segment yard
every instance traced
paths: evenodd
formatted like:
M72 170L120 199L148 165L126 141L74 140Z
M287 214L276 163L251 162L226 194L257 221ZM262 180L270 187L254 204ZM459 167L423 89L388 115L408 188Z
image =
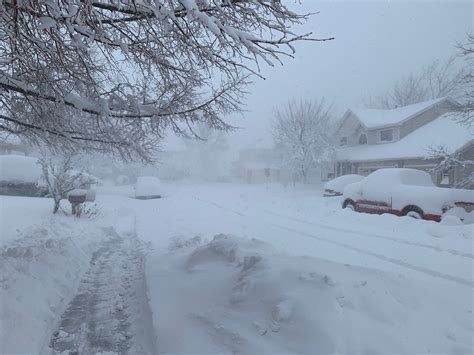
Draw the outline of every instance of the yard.
M3 196L0 200L1 215L0 296L2 300L0 341L2 353L46 353L70 350L79 343L83 352L179 353L467 353L473 352L473 224L452 226L404 217L362 214L340 209L341 197L322 198L322 186L284 187L279 185L201 184L163 184L163 198L150 200L133 200L131 187L100 188L97 197L97 213L92 219L50 215L51 200L47 199Z

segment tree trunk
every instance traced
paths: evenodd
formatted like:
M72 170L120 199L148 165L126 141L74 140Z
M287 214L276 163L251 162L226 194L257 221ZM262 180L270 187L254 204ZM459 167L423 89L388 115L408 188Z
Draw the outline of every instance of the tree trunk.
M307 173L305 168L303 168L302 167L301 172L303 179L303 183L306 184L307 184Z
M54 200L54 203L53 214L56 214L58 212L60 205L60 200Z

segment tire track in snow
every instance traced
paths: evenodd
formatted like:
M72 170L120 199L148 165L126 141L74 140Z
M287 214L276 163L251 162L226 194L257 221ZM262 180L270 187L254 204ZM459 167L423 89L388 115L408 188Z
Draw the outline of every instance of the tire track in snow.
M266 210L263 211L267 214L272 215L277 217L284 218L297 222L333 231L342 232L355 235L358 237L366 237L376 239L390 240L395 243L403 244L432 250L440 253L445 252L457 256L474 260L474 254L460 252L453 249L444 249L433 245L403 240L373 233L359 232L344 228L329 226L330 225L321 224L304 220L294 217L276 213ZM221 209L238 215L244 217L252 217L224 206L218 204L214 202L201 199L193 195L193 199L212 205Z
M192 196L192 198L196 200L213 206L226 211L229 212L236 214L242 217L247 217L249 216L245 214L226 207L216 203L212 201L204 200L196 196Z
M359 248L349 244L318 236L305 232L268 222L263 222L268 225L276 228L281 229L307 237L331 244L362 254L371 256L380 260L423 273L430 276L457 283L458 284L472 288L474 288L474 281L446 274L427 268L411 264L398 259L389 257L382 254ZM213 206L228 212L236 214L242 217L252 217L211 201L204 200L193 195L194 199ZM345 229L339 229L334 227L333 230L338 231L345 232ZM433 249L439 251L446 251L440 248L441 249ZM288 216L279 216L283 218ZM350 233L358 233L352 231ZM362 232L361 235L365 235Z
M110 238L94 253L90 263L90 267L79 286L78 292L62 315L56 330L51 337L50 347L53 354L61 354L65 352L72 354L114 353L121 354L154 354L156 349L154 341L153 324L146 294L146 283L144 273L144 255L141 243L134 235L123 238L117 234L113 228L104 229Z
M275 224L271 223L267 223L268 225L307 237L319 240L328 243L336 245L356 252L374 257L381 260L385 261L413 270L421 272L434 277L441 278L445 280L455 282L461 285L470 286L468 287L474 288L474 281L446 274L441 273L424 267L418 266L405 262L401 260L385 256L385 255L363 249L354 246L349 244L336 241L326 238L317 236L310 233L300 231Z
M339 231L355 235L359 237L367 237L377 239L382 239L389 240L396 243L409 245L411 246L415 246L432 250L439 252L445 252L457 256L467 258L474 259L474 255L470 253L465 253L457 251L453 249L444 249L433 245L409 241L410 240L403 240L386 236L380 234L363 232L359 232L344 228L337 227L333 227L328 225L308 221L294 217L280 214L266 210L264 212L268 214L292 220L300 223L318 227L334 231Z

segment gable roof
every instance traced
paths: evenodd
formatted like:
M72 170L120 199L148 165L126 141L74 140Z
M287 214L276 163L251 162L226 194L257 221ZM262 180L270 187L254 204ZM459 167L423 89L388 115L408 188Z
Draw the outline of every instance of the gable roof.
M408 120L418 115L439 103L445 101L455 105L457 104L451 99L447 97L439 98L393 109L349 109L344 116L346 118L351 113L356 116L356 117L366 129L371 130L391 126L399 125Z
M453 112L449 112L441 116L412 132L398 141L391 143L372 145L366 145L356 146L339 149L337 153L338 160L355 162L415 158L424 158L428 156L429 147L437 148L443 145L449 152L456 152L468 145L474 143L474 126L468 126L460 124L456 119L458 114Z

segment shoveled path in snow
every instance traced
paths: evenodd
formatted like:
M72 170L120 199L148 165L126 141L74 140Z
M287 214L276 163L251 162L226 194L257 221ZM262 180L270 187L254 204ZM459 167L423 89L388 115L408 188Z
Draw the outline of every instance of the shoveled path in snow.
M155 347L153 325L146 292L146 282L144 274L144 260L143 243L134 235L120 236L112 227L105 230L109 238L93 255L89 269L80 284L77 293L61 316L59 323L51 338L50 347L53 354L65 353L76 354L114 353L123 354L156 354Z

